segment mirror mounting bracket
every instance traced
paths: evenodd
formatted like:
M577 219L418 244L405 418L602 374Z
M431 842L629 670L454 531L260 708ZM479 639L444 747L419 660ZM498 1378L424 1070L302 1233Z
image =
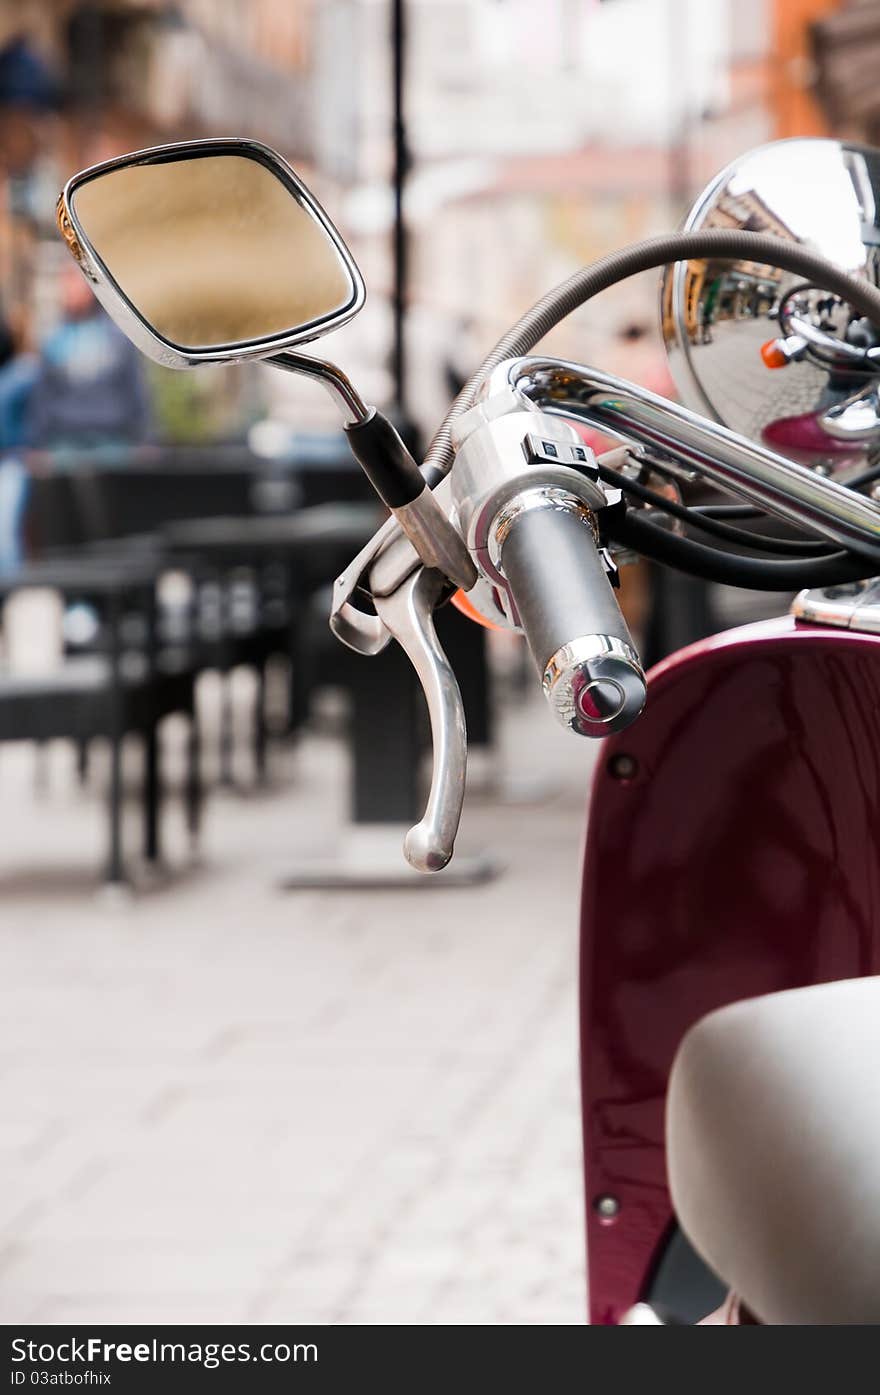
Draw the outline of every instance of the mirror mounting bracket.
M361 425L369 419L372 409L367 406L349 378L342 369L329 361L298 353L284 351L269 357L264 361L282 369L314 379L323 385L341 409L346 427Z
M477 580L477 571L463 539L432 492L428 482L390 420L375 408L367 406L342 370L329 362L285 351L266 360L278 367L317 379L328 389L342 410L350 448L379 496L395 517L424 565L440 571L462 589L469 590Z

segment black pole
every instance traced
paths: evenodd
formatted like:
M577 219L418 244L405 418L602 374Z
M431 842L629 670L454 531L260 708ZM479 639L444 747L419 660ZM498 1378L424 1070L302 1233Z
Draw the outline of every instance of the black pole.
M410 164L404 113L405 59L406 42L404 0L392 0L391 23L393 78L393 180L394 202L392 303L393 334L392 353L392 370L394 385L394 411L401 433L407 438L411 432L407 400L407 388L405 328L408 282L408 240L404 212L405 184Z
M669 138L668 158L669 162L668 181L668 196L673 216L676 220L685 215L690 202L691 171L690 166L690 132L689 94L685 87L685 102L679 119L675 122ZM669 31L667 37L668 82L671 90L685 82L689 57L687 49L687 5L679 0L674 0L669 10Z

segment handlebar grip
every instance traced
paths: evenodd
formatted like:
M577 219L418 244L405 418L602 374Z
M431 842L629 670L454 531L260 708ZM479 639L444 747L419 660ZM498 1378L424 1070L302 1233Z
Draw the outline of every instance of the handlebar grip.
M496 531L500 568L506 579L547 698L562 723L580 734L599 737L625 728L642 710L647 692L644 673L594 539L591 513L573 495L551 502L544 495L535 505L511 509Z

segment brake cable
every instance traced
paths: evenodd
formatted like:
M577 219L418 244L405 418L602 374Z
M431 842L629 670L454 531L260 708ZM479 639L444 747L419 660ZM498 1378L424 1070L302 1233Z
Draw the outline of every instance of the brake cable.
M455 420L475 403L484 380L505 360L526 355L564 318L600 292L636 274L675 262L692 258L747 259L793 272L841 296L876 326L880 326L880 290L863 279L846 272L804 246L764 234L740 230L714 228L655 237L613 253L581 269L537 301L496 344L450 406L426 454L423 469L432 488L446 475L454 460L452 433ZM797 559L761 559L730 554L674 534L631 512L611 524L608 532L648 557L709 580L755 589L784 591L860 579L874 574L877 563L842 550ZM879 476L880 467L875 467L848 483L852 489ZM760 517L764 511L736 514L739 518ZM697 529L703 524L689 519Z
M769 517L768 512L754 505L744 504L718 504L714 505L698 505L688 506L692 512L696 512L705 517L720 518L756 519ZM880 478L880 464L874 464L845 482L847 488L858 490Z
M665 564L704 580L755 590L789 592L805 588L830 586L876 576L877 561L843 551L800 559L767 559L736 555L672 533L637 512L630 510L616 517L609 516L606 525L607 536L638 552L648 559Z
M543 337L562 320L600 292L639 273L682 260L713 257L723 260L744 259L789 271L839 295L876 326L880 327L880 290L862 278L847 273L807 247L769 235L736 229L715 228L657 236L618 250L582 268L543 296L500 338L450 406L427 451L423 467L432 488L449 472L454 458L452 430L455 419L474 405L483 381L505 360L529 354Z
M674 517L703 532L755 550L781 554L788 556L831 556L836 551L832 546L819 540L782 538L765 536L734 527L718 519L700 513L696 518L694 509L671 500L599 461L597 462L600 478L646 503Z

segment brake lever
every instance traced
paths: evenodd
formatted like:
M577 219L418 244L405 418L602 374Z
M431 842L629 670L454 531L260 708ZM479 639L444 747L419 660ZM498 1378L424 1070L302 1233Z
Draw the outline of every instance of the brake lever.
M392 516L377 531L334 583L330 620L330 628L340 641L360 654L373 655L383 651L391 635L380 617L358 607L354 602L358 591L363 589L374 598L394 592L407 575L423 565L414 546L404 533L397 519ZM444 478L432 492L438 504L448 511L450 499L450 482Z
M467 740L463 704L457 679L436 635L432 613L448 582L440 571L421 566L407 575L390 594L373 596L379 624L401 645L414 667L422 685L428 705L433 746L431 789L423 817L405 836L404 853L411 866L422 872L440 871L452 857L464 799L467 753Z
M382 651L390 640L390 633L380 618L357 607L353 598L364 582L364 578L386 545L402 534L397 520L390 516L334 582L330 622L330 628L339 640L353 650L364 655L374 655Z

